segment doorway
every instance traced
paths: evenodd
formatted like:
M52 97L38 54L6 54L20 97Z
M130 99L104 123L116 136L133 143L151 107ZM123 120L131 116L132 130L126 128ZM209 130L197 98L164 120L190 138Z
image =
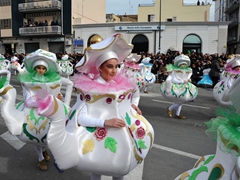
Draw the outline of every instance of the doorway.
M146 54L148 52L149 42L146 36L141 34L142 35L137 35L132 39L132 43L134 46L133 51L132 49L132 53L142 54Z
M201 49L202 45L202 42L200 38L196 35L195 34L191 34L187 36L186 36L184 40L183 41L183 51L181 51L185 54L188 54L192 52L199 53L203 52L202 51Z

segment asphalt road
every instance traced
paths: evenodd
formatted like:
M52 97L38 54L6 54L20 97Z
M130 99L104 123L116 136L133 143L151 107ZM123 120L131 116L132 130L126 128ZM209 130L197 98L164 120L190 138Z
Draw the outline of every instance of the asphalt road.
M195 101L183 105L182 114L186 116L187 120L180 120L168 117L167 115L166 108L172 104L169 102L160 95L159 90L159 84L155 83L156 84L149 84L148 90L148 94L141 92L140 107L145 117L152 125L154 127L155 133L154 145L144 162L132 172L124 178L127 180L172 180L184 171L191 169L198 158L204 155L215 154L216 144L213 140L209 139L205 133L206 127L204 123L205 122L215 117L215 111L218 106L212 95L212 91L208 91L205 89L199 88L199 93ZM74 168L66 170L62 173L59 173L53 164L53 157L48 164L48 171L40 171L37 166L37 155L34 148L31 144L23 144L18 139L18 138L9 134L2 118L0 118L0 180L40 180L44 179L49 180L89 180L90 176L88 172L81 172ZM22 99L22 90L20 85L15 76L12 74L11 83L17 90L18 95L16 103ZM71 104L72 106L75 101L76 95L73 94ZM108 177L104 177L101 179L111 179Z

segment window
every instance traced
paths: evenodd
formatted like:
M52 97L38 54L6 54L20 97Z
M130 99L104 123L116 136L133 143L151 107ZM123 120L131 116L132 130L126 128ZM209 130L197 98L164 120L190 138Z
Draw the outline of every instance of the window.
M0 6L7 6L11 5L11 0L0 0Z
M11 29L11 19L1 19L0 22L0 29Z
M168 22L172 22L172 18L168 18L167 21Z

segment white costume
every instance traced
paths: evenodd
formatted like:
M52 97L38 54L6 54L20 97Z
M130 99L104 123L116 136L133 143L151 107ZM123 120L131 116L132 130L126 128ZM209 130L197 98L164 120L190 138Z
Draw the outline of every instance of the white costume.
M62 119L63 108L60 101L51 96L52 101L47 108L38 108L39 114L48 116L51 121L51 124L48 135L48 144L59 168L64 170L75 166L78 170L91 172L93 176L100 174L117 177L126 175L137 166L138 163L141 163L148 153L153 144L154 132L150 123L142 116L136 113L132 106L132 96L136 86L135 82L120 73L116 75L113 79L108 82L99 77L99 72L98 68L104 62L109 59L114 58L120 62L123 61L132 50L132 45L128 44L119 33L100 42L92 45L85 50L85 54L81 61L76 66L77 70L82 73L77 76L75 75L74 85L77 93L77 103L72 107L66 129L65 128L65 123ZM121 119L127 124L122 128L103 127L104 121L113 118Z
M184 55L180 55L175 58L174 62L174 66L172 65L168 65L167 67L169 74L165 82L161 83L160 87L160 91L163 96L164 97L170 101L172 101L174 104L167 109L171 111L174 109L178 109L176 111L176 116L179 117L180 115L182 104L185 102L191 101L195 99L198 93L198 90L196 86L192 84L189 80L192 74L192 70L189 68L179 68L180 64L185 64L189 67L190 63L190 61L189 57Z
M231 106L232 104L228 96L229 92L228 92L231 87L239 77L240 73L240 71L239 70L235 70L232 68L239 66L240 66L240 56L239 54L235 54L237 55L234 55L228 60L224 70L223 73L223 75L221 79L215 86L213 90L213 96L217 102L221 105L227 106Z

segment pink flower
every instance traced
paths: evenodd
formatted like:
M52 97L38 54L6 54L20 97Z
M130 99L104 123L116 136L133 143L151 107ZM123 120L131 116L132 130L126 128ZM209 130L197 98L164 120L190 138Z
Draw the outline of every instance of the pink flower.
M94 131L94 135L98 141L100 141L104 139L107 135L107 129L105 128L97 128L95 132Z
M135 123L138 127L140 124L140 120L136 120Z
M136 135L138 139L143 139L146 133L145 129L143 127L139 127L138 129L137 127Z

